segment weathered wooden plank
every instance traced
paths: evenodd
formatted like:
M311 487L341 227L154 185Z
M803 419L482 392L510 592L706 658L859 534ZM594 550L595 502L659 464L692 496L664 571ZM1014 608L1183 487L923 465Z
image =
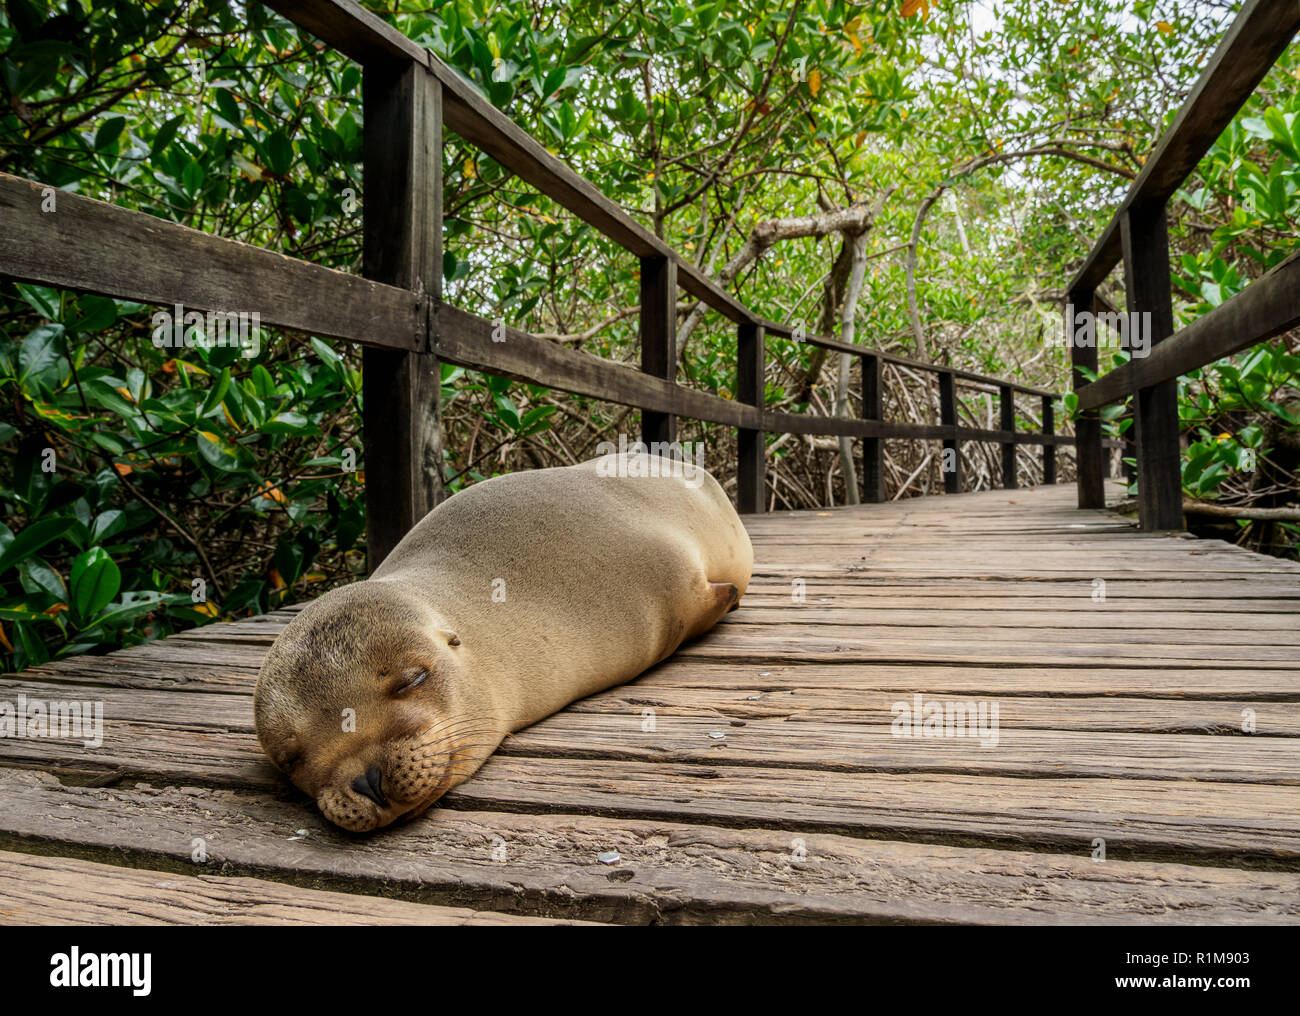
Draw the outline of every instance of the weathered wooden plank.
M664 714L646 731L641 708L623 714L564 712L509 737L499 752L533 758L600 758L731 766L759 766L851 772L954 773L1025 777L1069 777L1192 780L1300 786L1300 753L1295 740L1284 737L1219 737L1003 728L945 737L898 737L888 724L803 722L797 725L762 717L720 725L713 718ZM102 743L89 745L73 739L0 738L0 763L75 773L123 773L135 779L273 788L281 781L263 757L248 719L251 702L243 699L244 712L222 705L213 720L195 713L196 696L187 696L163 720L122 692L100 696L105 714ZM877 704L889 709L900 703L911 709L917 693L936 701L934 693L916 684L912 693L879 696ZM1243 716L1225 718L1220 708L1218 728L1241 729ZM1252 720L1266 728L1268 709L1261 704ZM213 721L224 714L235 720L227 725ZM652 694L649 682L636 690ZM37 698L41 687L25 686Z
M424 304L407 291L182 226L160 218L0 173L0 273L9 278L155 304L171 312L178 303L187 311L258 314L261 324L394 349L417 349L424 342ZM54 203L50 212L41 210L49 194Z
M1236 666L1287 671L1295 669L1297 651L1291 646L1220 645L1210 653L1204 645L1073 642L1048 642L1037 637L1015 640L1008 638L988 638L967 633L948 634L942 640L910 633L895 637L874 634L869 638L846 638L832 632L829 636L781 631L770 633L764 627L732 624L720 627L705 638L682 647L677 654L681 659L737 661L794 661L817 662L967 664L1018 666L1075 665L1085 660L1112 666L1144 667L1161 666L1230 668Z
M1010 667L995 665L955 665L953 661L902 664L816 663L777 661L738 663L706 659L672 659L651 671L632 688L686 686L740 688L753 692L799 688L860 688L864 693L876 690L975 693L983 695L1093 695L1207 699L1300 700L1300 686L1292 672L1248 667L1225 669L1221 667L1161 669L1140 664L1133 667L1070 665ZM165 657L141 660L128 666L96 667L94 658L82 657L27 670L23 678L47 683L239 695L252 694L262 650L241 652L244 670L220 663L180 665Z
M1104 663L1095 666L1025 667L909 663L879 664L833 663L823 664L781 661L739 662L693 660L673 657L627 688L630 693L652 693L661 689L681 687L731 689L749 694L779 693L801 695L828 689L858 691L865 695L875 691L896 692L906 696L921 688L928 694L959 694L981 696L1112 696L1175 699L1300 701L1300 677L1293 671L1210 668L1200 669L1121 668Z
M1075 612L1085 599L1091 604L1089 584L1081 582L1070 584L1033 583L1047 587L1038 593L1024 583L988 583L990 590L955 584L943 587L889 585L876 583L855 585L828 581L803 586L804 604L820 603L823 598L844 609L865 609L888 616L929 611L939 614L965 610L970 597L975 597L997 616L1010 611L1032 616L1040 612ZM1096 604L1098 611L1123 611L1126 619L1131 611L1145 623L1170 623L1177 627L1182 617L1203 618L1206 624L1224 614L1252 614L1277 615L1260 623L1281 625L1294 623L1294 611L1300 609L1300 592L1288 598L1267 599L1221 598L1177 598L1172 595L1139 595L1126 590L1126 583L1108 584L1106 602ZM745 610L791 604L792 586L761 576L747 591L742 601ZM1233 622L1249 628L1251 620L1233 618Z
M977 579L1036 582L1103 578L1108 582L1144 579L1165 582L1182 580L1196 584L1191 595L1211 595L1217 583L1234 581L1250 576L1283 580L1297 573L1282 562L1267 568L1252 568L1247 565L1212 563L1180 571L1180 560L1142 567L1124 567L1111 563L1096 563L1091 567L1068 562L1029 565L1009 560L984 567L975 562L953 562L947 580L967 581ZM905 579L913 582L931 576L945 564L942 558L903 559L887 560L859 552L826 553L829 563L814 562L815 552L798 546L771 552L763 574L773 576L800 576L807 580L850 573L865 573L880 581Z
M188 875L123 867L72 858L39 856L0 850L0 926L161 925L245 926L250 925L316 925L517 926L583 923L427 905L347 892L332 892L296 887L262 879L203 874Z
M1037 696L981 695L982 701L998 703L1001 729L1023 728L1144 733L1240 735L1247 709L1257 736L1300 737L1300 681L1294 687L1291 701L1167 699L1128 697L1059 696L1048 680L1032 684ZM763 693L752 689L679 686L649 680L603 692L570 706L568 712L597 712L639 717L649 708L659 715L693 715L712 718L716 729L726 732L734 720L774 719L794 722L873 724L891 724L896 717L895 703L913 704L908 692L858 687L781 688ZM923 689L927 700L974 701L972 697L933 689L927 681L929 670L916 668L914 688ZM1141 692L1125 689L1130 696ZM882 682L866 680L868 686Z
M535 758L601 759L722 766L753 766L863 773L944 773L1010 777L1183 780L1300 787L1300 741L1287 737L1245 737L1001 727L999 704L997 730L982 727L979 735L961 724L962 736L920 737L908 737L896 736L888 723L825 722L809 719L797 723L761 717L722 723L716 718L653 712L653 730L646 730L645 706L623 713L564 712L510 736L499 750L502 755ZM1241 732L1242 716L1222 715L1218 729ZM883 700L885 708L914 705L915 696L900 696L894 704ZM974 699L921 697L939 703L976 704Z
M892 689L888 678L858 671L854 688L802 683L801 668L783 672L779 680L756 678L752 669L745 675L766 689L736 687L731 670L696 665L696 685L669 682L669 671L585 699L569 707L569 711L621 714L639 721L643 708L678 715L712 716L725 727L732 720L771 719L853 723L861 725L890 724L895 717L894 706L899 702L911 704L914 692L951 701L997 701L1001 727L1124 732L1240 734L1249 709L1254 735L1300 737L1300 679L1269 689L1270 699L1225 699L1217 684L1212 690L1218 698L1201 698L1195 688L1181 688L1180 700L1144 696L1143 680L1110 683L1107 697L1059 692L1054 678L1038 670L975 695L948 690L944 675L953 671L915 667L910 685L900 679ZM243 696L193 690L186 694L100 681L75 686L15 678L0 686L0 696L13 703L21 692L31 700L75 700L101 703L106 722L143 719L160 726L193 731L206 730L254 732L248 688ZM711 672L715 672L721 686L710 687ZM1289 701L1275 698L1289 693Z
M1083 634L1114 644L1132 643L1132 630L1150 642L1152 630L1178 642L1220 644L1224 638L1222 619L1217 612L1149 612L1136 610L1125 601L1098 603L1084 597L1068 608L1053 610L1034 609L1004 610L992 604L978 609L961 609L957 603L935 608L892 603L888 607L848 606L836 598L816 598L792 604L788 590L783 598L769 597L762 601L747 592L738 611L724 619L724 623L843 626L845 635L858 634L858 628L898 635L911 628L942 628L946 632L983 629L1005 638L1005 629L1043 629L1045 637L1056 638L1053 632ZM1258 613L1235 618L1231 629L1241 637L1268 644L1300 646L1300 634L1295 613ZM1131 631L1116 631L1121 624Z
M1127 615L1111 613L1108 624L1090 618L1080 610L1074 624L1065 619L1051 625L983 624L977 613L966 621L933 619L930 624L891 623L888 619L874 618L859 620L845 617L792 619L803 609L796 607L789 608L790 620L783 623L781 610L752 614L743 607L723 621L717 631L723 635L775 634L779 631L794 638L807 638L909 642L936 637L959 644L989 641L1001 643L1032 642L1043 645L1074 645L1083 641L1114 649L1139 645L1187 649L1209 645L1218 646L1230 637L1268 650L1267 656L1286 656L1273 650L1300 647L1300 632L1294 628L1257 628L1237 627L1229 632L1217 626L1208 631L1188 626L1168 626L1158 623L1155 628L1130 627ZM1300 653L1292 652L1292 660L1300 658Z
M1177 858L1293 870L1300 869L1300 790L1287 786L1181 781L1108 779L1023 779L986 775L810 772L772 767L678 765L598 759L546 759L544 780L537 775L541 761L498 756L445 800L451 808L570 811L631 818L661 818L726 825L946 843L1086 852L1096 837L1105 839L1109 857Z
M0 842L20 847L58 836L69 850L173 873L204 870L190 861L195 830L202 830L210 860L206 868L226 876L254 876L480 910L631 923L697 924L702 923L1293 923L1300 919L1300 876L1289 873L1124 861L1124 843L1114 843L1104 864L1091 860L1091 838L1070 839L1068 853L1046 854L864 839L811 831L729 828L661 819L438 809L423 819L365 839L340 833L297 804L255 794L173 788L129 790L68 787L35 773L0 772ZM612 850L621 856L613 867L596 863L597 854Z
M865 693L876 691L978 694L982 695L1111 696L1221 700L1300 701L1300 684L1291 672L1248 668L1161 669L1144 666L1125 668L1105 666L1039 666L1017 667L913 663L903 664L824 664L777 661L750 663L673 659L657 667L628 689L639 692L654 688L697 687L744 690L747 694L802 689L857 689ZM79 686L236 695L252 694L260 652L240 671L218 664L181 666L168 660L148 660L125 667L94 667L94 658L79 658L28 670L23 678L68 687L67 695L81 694Z

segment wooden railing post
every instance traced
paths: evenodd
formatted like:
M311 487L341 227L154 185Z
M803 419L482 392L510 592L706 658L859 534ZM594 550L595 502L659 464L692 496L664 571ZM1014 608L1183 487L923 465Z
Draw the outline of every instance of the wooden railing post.
M863 503L879 503L885 500L883 469L883 440L878 437L864 437L862 442ZM879 356L872 354L865 354L860 357L862 384L862 417L867 420L883 421L883 389L882 366Z
M1049 442L1045 442L1042 451L1042 481L1044 485L1052 485L1057 482L1056 465L1056 446ZM1054 436L1054 405L1052 396L1042 396L1042 432L1045 438L1050 438Z
M439 403L441 380L438 359L428 351L428 309L441 295L442 241L442 123L441 86L421 64L403 63L392 69L372 65L363 72L364 143L363 272L366 278L406 288L424 309L422 329L412 351L366 348L363 353L363 432L365 449L368 568L373 571L396 543L445 496L441 476L443 452Z
M1075 290L1068 293L1064 315L1065 336L1070 350L1072 369L1072 386L1076 391L1090 381L1087 371L1095 377L1098 369L1098 356L1095 340L1100 339L1095 321L1095 299L1093 290ZM1097 409L1079 412L1075 424L1076 446L1077 498L1078 508L1097 509L1105 507L1105 498L1101 419ZM1075 341L1076 317L1081 313L1086 314L1093 323L1094 344L1082 345Z
M1177 401L1177 380L1169 380L1136 392L1134 428L1137 460L1139 515L1143 530L1182 530L1183 526L1181 483L1180 430ZM1164 201L1126 209L1121 216L1121 232L1128 310L1145 330L1152 347L1173 333L1173 320L1168 240Z
M1118 450L1120 458L1121 473L1125 483L1129 485L1137 484L1138 479L1135 437L1134 412L1131 404L1120 418L1121 424L1125 419L1131 422L1120 439L1120 446Z
M943 453L941 464L945 492L951 494L960 492L962 481L960 446L957 438L949 438L942 441ZM956 426L958 418L955 390L955 376L949 371L944 370L938 373L941 423L946 426Z
M762 513L765 509L765 433L762 429L738 428L737 493L737 509L742 514ZM756 407L761 415L765 400L765 346L763 325L743 323L738 326L738 358L737 397L740 402Z
M640 258L640 335L642 359L642 371L653 376L672 380L676 379L676 263L666 257L649 256ZM648 445L659 443L667 444L676 440L676 417L669 413L642 411L642 440Z
M1006 489L1015 489L1018 485L1016 463L1016 445L1013 439L1001 442L1002 486ZM1003 384L999 389L1000 429L1004 432L1015 433L1015 419L1014 388Z

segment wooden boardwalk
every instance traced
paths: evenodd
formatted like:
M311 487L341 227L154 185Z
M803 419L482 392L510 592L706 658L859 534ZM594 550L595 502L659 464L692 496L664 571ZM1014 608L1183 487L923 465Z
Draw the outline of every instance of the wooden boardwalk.
M335 831L264 762L253 733L251 695L260 658L291 612L206 628L105 657L79 657L3 679L0 700L102 700L106 732L98 749L67 740L0 739L0 922L84 921L509 923L537 919L637 923L774 922L957 922L1300 923L1300 566L1180 535L1144 534L1115 514L1074 510L1074 487L1056 486L747 518L759 561L751 592L722 626L634 683L592 697L509 739L498 755L423 820L364 838ZM891 728L899 703L911 707L926 702L997 707L997 736L901 737Z

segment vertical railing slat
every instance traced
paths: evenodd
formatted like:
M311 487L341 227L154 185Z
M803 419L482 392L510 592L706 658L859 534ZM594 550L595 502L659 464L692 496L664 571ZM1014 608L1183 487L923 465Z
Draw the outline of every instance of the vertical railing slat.
M883 468L883 439L876 437L867 437L862 440L862 467L863 503L879 503L885 500ZM862 417L867 420L883 421L883 389L882 366L879 355L863 354L860 358L862 385Z
M363 353L363 432L365 448L368 569L373 570L400 540L444 495L441 475L443 451L439 405L440 367L428 348L427 315L432 302L440 298L442 261L442 126L441 87L423 66L411 63L396 70L370 66L363 73L364 140L363 271L368 278L409 289L425 311L426 324L413 351L366 348Z
M765 509L765 432L761 429L738 428L737 494L738 510L743 514L762 513ZM739 401L756 407L761 413L765 400L765 339L763 326L752 323L743 323L738 326L738 363L737 396Z
M650 256L640 258L640 335L642 359L642 372L672 381L676 379L676 263L666 257ZM648 446L656 443L667 444L676 440L676 417L669 413L642 411L642 439Z
M1042 481L1044 485L1051 485L1057 483L1056 462L1056 448L1053 443L1045 442L1042 449ZM1055 435L1054 401L1052 396L1041 396L1042 412L1042 432L1046 439Z
M1064 324L1066 340L1070 349L1072 368L1072 387L1076 391L1090 381L1090 375L1095 378L1098 367L1098 355L1096 346L1095 299L1093 290L1079 290L1068 293ZM1101 419L1098 410L1087 410L1079 413L1074 425L1076 441L1077 502L1080 509L1105 508L1104 472ZM1093 345L1083 344L1075 341L1076 317L1082 313L1093 321Z
M1004 440L1001 444L1002 483L1004 489L1015 489L1018 485L1016 463L1016 445L1014 440ZM999 389L1000 429L1006 433L1013 434L1015 430L1015 419L1014 388L1003 384Z
M1177 401L1177 380L1170 380L1138 391L1135 398L1134 427L1137 462L1139 514L1143 530L1170 530L1183 528L1181 488L1180 431ZM1125 209L1120 220L1128 310L1130 314L1149 315L1149 337L1152 346L1174 333L1167 225L1164 202L1154 205Z
M960 444L956 438L943 439L942 445L944 452L941 464L945 493L960 493L962 482L962 474ZM956 426L958 418L956 398L955 377L950 371L944 370L938 373L941 423L946 426Z

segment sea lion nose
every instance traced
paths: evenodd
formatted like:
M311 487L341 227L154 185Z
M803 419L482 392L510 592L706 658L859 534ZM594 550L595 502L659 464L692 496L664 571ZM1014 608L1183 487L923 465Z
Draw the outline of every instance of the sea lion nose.
M384 809L390 806L384 795L382 787L382 771L378 765L371 765L365 773L356 777L351 783L352 790L368 798Z

